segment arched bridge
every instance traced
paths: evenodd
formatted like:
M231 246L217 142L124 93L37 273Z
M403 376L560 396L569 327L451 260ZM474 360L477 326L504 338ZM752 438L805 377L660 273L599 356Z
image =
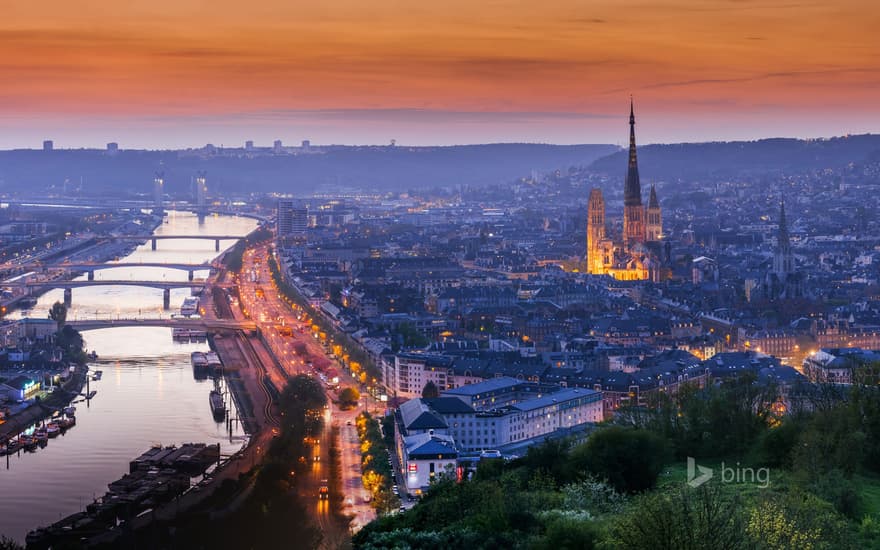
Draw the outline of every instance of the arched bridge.
M258 327L254 321L243 321L220 319L203 319L181 318L159 319L127 318L117 319L95 319L75 320L65 323L80 331L119 327L152 327L185 328L210 331L225 330L254 330Z
M213 240L215 243L215 251L220 252L220 241L225 240L238 240L245 237L242 235L215 235L195 234L193 235L112 235L99 237L105 240L121 240L150 241L152 250L157 250L157 240Z
M65 263L40 264L39 268L43 270L60 269L83 272L88 273L88 280L94 280L94 271L119 268L144 267L164 268L184 271L188 272L189 280L193 280L195 271L212 269L214 266L209 263L200 264L180 263L144 262L116 263L104 263L69 262Z
M163 308L170 309L170 290L181 288L204 288L204 282L186 281L152 281L130 280L52 280L50 281L31 281L7 283L6 287L24 289L29 293L36 290L64 289L64 302L68 307L72 302L72 289L81 287L102 286L134 286L163 289Z

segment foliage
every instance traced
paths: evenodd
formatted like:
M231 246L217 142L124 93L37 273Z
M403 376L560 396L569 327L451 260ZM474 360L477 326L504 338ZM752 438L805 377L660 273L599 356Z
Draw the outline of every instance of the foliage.
M653 487L669 455L667 442L659 436L645 430L612 426L598 431L590 437L586 443L572 451L571 462L578 471L585 470L607 480L617 491L631 493L640 492Z
M428 399L440 397L439 389L434 382L429 380L423 388L422 391L422 398Z
M569 510L584 511L596 516L611 513L616 514L622 510L627 500L625 496L617 491L609 484L589 474L582 479L564 486L562 490L564 497L564 507Z
M611 539L615 547L637 550L733 550L746 547L740 504L736 498L727 499L718 484L707 483L693 489L685 485L674 491L649 493L637 498L629 512L616 520L611 529Z
M75 329L69 325L64 325L62 329L57 333L56 340L56 345L61 348L64 358L78 364L86 364L87 358L84 348L85 344L81 334Z
M360 393L355 387L346 387L339 392L339 401L341 409L348 409L356 407L360 399Z
M794 492L779 498L766 498L749 512L746 531L755 547L770 550L812 550L846 548L852 545L845 524L834 512L829 504L808 493Z
M388 464L389 448L377 422L369 413L364 412L358 415L356 422L357 430L361 445L362 463L362 481L364 486L372 495L371 505L380 512L385 513L392 511L399 505L399 499L391 492L392 478L392 470Z
M48 315L50 319L55 321L57 325L57 330L60 332L65 325L67 316L67 308L61 301L56 301L50 309Z

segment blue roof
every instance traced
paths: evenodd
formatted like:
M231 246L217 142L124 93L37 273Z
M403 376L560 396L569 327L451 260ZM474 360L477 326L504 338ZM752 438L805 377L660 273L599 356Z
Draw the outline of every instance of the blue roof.
M486 380L483 382L462 386L444 391L442 395L465 396L473 396L487 392L508 389L523 383L519 380L511 377L499 377Z
M534 410L584 397L588 397L596 401L600 401L602 397L601 393L593 390L581 388L568 388L533 399L523 401L512 406L511 408L523 411L527 411Z
M451 445L444 441L434 438L432 438L424 444L408 452L408 457L411 459L440 457L449 458L453 458L458 455L456 449Z

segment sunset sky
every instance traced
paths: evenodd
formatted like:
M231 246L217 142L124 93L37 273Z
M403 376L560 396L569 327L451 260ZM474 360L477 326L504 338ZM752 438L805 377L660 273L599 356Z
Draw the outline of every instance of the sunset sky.
M446 0L442 2L383 0L43 0L39 2L0 1L0 148L37 147L42 139L54 139L59 147L101 146L111 140L125 147L239 146L247 138L267 146L274 138L290 143L362 143L441 144L490 142L625 143L629 96L635 96L640 143L741 139L777 136L815 137L880 131L880 3L874 1L702 0L661 2L617 0Z

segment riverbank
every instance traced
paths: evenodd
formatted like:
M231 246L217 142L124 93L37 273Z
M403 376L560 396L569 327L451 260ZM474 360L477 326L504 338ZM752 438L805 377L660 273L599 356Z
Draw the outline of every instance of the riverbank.
M62 386L47 398L31 406L8 419L4 424L0 425L0 440L6 440L24 431L30 426L47 418L67 405L74 399L80 395L88 374L88 365L77 365L74 372Z
M99 237L94 237L68 250L63 250L42 260L44 264L48 263L61 264L67 261L75 261L78 256L88 255L89 262L104 263L130 255L139 245L138 241L99 242ZM32 290L27 294L6 300L0 301L0 306L5 307L7 314L20 309L24 311L28 308L21 308L21 302L30 297L37 298L53 289L46 287ZM138 235L143 234L145 242L162 224L163 217L153 216L150 224L145 226L136 224L144 230L137 233ZM64 271L63 273L59 273L55 280L72 280L84 273L76 271Z

